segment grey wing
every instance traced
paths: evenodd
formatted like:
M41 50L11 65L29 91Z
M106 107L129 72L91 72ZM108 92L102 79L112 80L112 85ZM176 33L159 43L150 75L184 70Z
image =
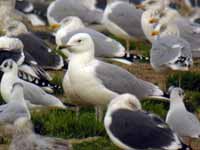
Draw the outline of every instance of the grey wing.
M179 111L173 114L168 118L167 122L173 130L179 134L179 136L189 136L193 137L197 135L199 136L200 134L200 124L196 117L192 114L188 112L185 112Z
M157 65L161 65L166 64L175 59L180 55L181 51L181 49L179 48L172 48L172 46L176 44L173 40L176 38L172 36L168 36L170 37L164 37L160 39L153 42L151 52L150 56L151 55L150 59L151 63Z
M110 38L101 33L91 29L87 28L83 28L71 32L61 40L63 41L61 42L65 43L74 35L78 33L87 33L91 35L93 40L94 40L95 46L95 56L98 57L119 57L125 54L125 48L118 42L113 39Z
M83 4L81 2L72 0L57 0L54 4L54 6L49 13L49 15L53 18L58 22L59 22L64 18L67 16L77 16L83 20L85 22L92 23L97 17L97 21L98 19L99 13L97 11L93 11L91 10ZM94 13L95 13L95 15L91 14Z
M19 79L22 84L23 82L24 88L24 95L25 99L31 102L31 103L36 105L51 106L55 104L60 103L61 105L61 103L58 98L55 97L47 93L42 89L38 86L34 84L24 81Z
M140 99L145 98L143 97L163 95L163 93L158 87L151 83L137 78L126 70L114 65L102 62L100 62L100 63L96 68L96 75L102 82L105 87L117 93L121 94L126 93L130 93L135 95Z
M196 50L200 48L200 33L195 33L194 31L194 27L189 21L189 20L182 18L179 19L178 18L176 22L179 28L180 32L180 36L186 40L190 43L191 43L191 45L192 49Z
M27 111L26 108L19 104L20 103L14 102L8 102L10 103L1 106L0 109L0 123L12 123L17 119L21 117L27 117L29 116Z
M117 25L125 31L130 35L137 38L146 39L141 26L141 16L143 12L140 10L135 9L133 6L128 3L123 3L123 2L115 6L117 7L112 8L112 12L108 15L108 19L115 23Z

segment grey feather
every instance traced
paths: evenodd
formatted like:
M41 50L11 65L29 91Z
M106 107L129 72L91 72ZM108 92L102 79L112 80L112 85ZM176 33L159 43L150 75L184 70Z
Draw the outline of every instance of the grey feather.
M137 78L133 75L127 71L117 66L110 64L102 62L100 62L100 63L96 68L96 75L102 82L104 86L112 91L113 91L120 94L126 93L130 93L134 95L138 98L141 99L150 96L160 96L164 93L158 87L151 83Z

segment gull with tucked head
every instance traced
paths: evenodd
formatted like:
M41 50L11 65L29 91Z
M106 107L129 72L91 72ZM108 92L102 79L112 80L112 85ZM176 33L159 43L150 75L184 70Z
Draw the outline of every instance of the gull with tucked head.
M168 126L161 118L156 115L142 110L141 105L138 99L134 95L128 94L122 94L113 99L110 103L107 110L104 120L104 125L109 137L119 148L124 149L151 149L176 150L182 147L180 142L177 136Z
M181 38L174 36L167 36L165 37L159 38L155 41L153 42L150 55L151 55L150 59L151 65L156 71L164 71L169 69L174 70L189 70L193 63L191 48L190 44L185 40Z
M68 41L74 35L80 33L84 33L91 34L89 35L93 38L95 46L95 56L98 57L104 58L117 57L121 57L125 56L125 49L120 43L113 39L105 35L104 34L89 28L85 27L81 19L77 17L73 16L69 16L71 17L67 17L61 21L60 25L61 25L60 29L57 31L56 36L56 42L58 46L62 45ZM64 54L67 56L68 56L68 54Z

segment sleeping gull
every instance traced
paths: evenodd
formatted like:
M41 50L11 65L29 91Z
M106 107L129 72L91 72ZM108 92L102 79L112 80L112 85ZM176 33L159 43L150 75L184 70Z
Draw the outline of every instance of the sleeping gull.
M28 109L27 105L24 98L23 85L22 83L17 82L13 84L10 95L10 99L8 103L3 105L0 105L0 124L13 124L17 119L21 118L25 118L29 119L31 118L30 113Z
M41 67L37 66L37 64L34 59L30 59L33 58L23 52L24 47L23 43L19 39L11 37L3 36L1 37L0 38L0 52L1 56L0 59L0 63L1 63L6 59L11 59L15 60L20 67L19 66L19 70L27 73L32 75L33 76L37 78L41 78L44 79L49 78L49 76Z
M65 19L61 21L60 25L61 25L60 29L57 31L56 36L56 42L58 46L62 45L65 43L67 43L72 36L78 33L88 33L93 38L95 45L95 56L98 57L121 57L125 55L125 48L118 42L99 32L89 28L85 27L83 23L78 17L70 16L71 17L66 17Z
M5 27L6 35L9 36L13 36L20 39L23 42L24 46L24 51L28 53L29 53L30 56L33 57L38 64L38 65L42 67L42 68L49 69L57 70L62 68L64 64L63 63L63 59L59 56L53 53L52 51L53 50L49 48L44 41L35 35L31 32L28 32L27 28L26 27L22 22L16 21L9 21Z
M167 115L166 121L169 125L177 134L180 138L188 137L195 138L199 138L200 136L200 123L196 116L193 114L187 111L183 101L184 97L184 91L180 88L171 87L170 90L170 108Z
M1 84L0 86L1 90L1 94L3 98L6 102L9 102L11 98L11 93L12 87L14 83L19 82L23 84L24 88L24 96L27 101L28 105L29 103L31 108L31 106L50 106L54 107L65 108L65 107L60 100L52 95L48 94L44 91L38 86L34 84L24 81L18 78L17 73L18 75L18 67L16 63L12 60L11 59L7 59L1 64L0 69L4 72L3 76L1 80Z
M159 38L155 41L153 42L151 50L150 58L151 66L157 71L163 71L168 69L177 70L187 70L191 67L193 63L192 56L191 47L189 43L185 40L181 38L174 36L164 36L166 37Z
M108 135L115 145L122 149L151 149L176 150L182 147L180 142L177 136L168 126L161 118L156 115L142 110L141 105L139 101L135 96L128 94L123 94L113 99L110 103L104 119L104 125L108 134Z
M14 133L13 138L11 142L11 144L9 148L11 150L51 150L71 150L72 148L71 144L66 140L52 137L47 137L36 134L33 130L33 126L30 120L24 119L25 118L20 118L14 122Z
M137 78L133 75L127 71L117 66L103 62L99 60L94 57L94 43L90 35L84 33L80 33L75 35L67 42L65 46L67 47L70 52L69 65L68 70L65 75L63 81L63 86L65 94L69 96L74 103L80 105L85 105L104 106L109 103L109 101L115 97L119 94L126 93L128 92L136 95L140 99L150 96L160 96L164 94L158 87L151 83L142 80ZM63 50L66 51L66 49Z
M118 37L123 39L126 40L126 47L129 52L130 46L130 41L133 40L141 40L146 39L146 38L142 30L141 23L140 19L141 21L142 10L139 10L135 8L129 2L115 1L116 2L109 1L106 8L104 12L103 23L111 33Z
M129 56L125 53L125 49L120 43L113 39L95 30L85 27L83 23L80 19L80 18L74 16L70 16L63 19L60 24L57 25L58 28L60 26L56 33L56 42L58 46L62 45L68 41L72 36L78 33L86 33L90 35L93 38L95 46L95 57L112 60L120 62L127 64L131 64L134 61L141 60L145 60L149 59L147 58L133 54L130 54ZM67 51L65 51L65 55L67 56L69 55Z
M56 0L51 3L48 8L47 13L48 20L50 25L57 24L64 18L68 16L77 16L83 20L84 22L89 24L96 23L101 23L102 18L103 14L103 11L99 9L91 8L91 4L88 5L88 3L84 2L85 0L78 1L70 0Z

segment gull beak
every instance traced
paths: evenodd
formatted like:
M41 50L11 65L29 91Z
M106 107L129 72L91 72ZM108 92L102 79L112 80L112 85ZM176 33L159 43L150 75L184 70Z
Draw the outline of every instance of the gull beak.
M1 70L3 69L1 65L0 67L0 71L4 72Z
M160 21L156 18L152 18L150 19L149 20L150 25L151 24L158 23Z
M66 49L72 47L72 45L61 45L56 47L57 50Z
M146 10L145 9L145 5L141 4L138 4L134 6L138 9Z
M56 29L60 28L61 25L59 24L53 24L50 26L53 30L58 30Z
M160 32L158 31L155 31L151 32L152 37L153 36L156 36L160 34Z

